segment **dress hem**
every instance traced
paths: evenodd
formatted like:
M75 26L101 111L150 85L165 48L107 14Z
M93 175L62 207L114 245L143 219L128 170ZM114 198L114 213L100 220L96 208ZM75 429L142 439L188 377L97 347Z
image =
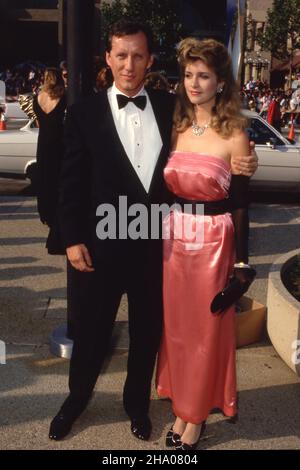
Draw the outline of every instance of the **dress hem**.
M198 419L191 418L186 415L181 413L173 404L172 394L168 392L160 387L159 388L159 392L157 388L157 393L159 397L163 398L167 398L171 400L172 402L172 408L174 415L182 419L183 421L198 425L199 424L206 421L212 410L217 409L218 409L222 412L224 416L232 418L233 417L237 415L237 407L230 407L226 406L214 405L210 408L206 416Z

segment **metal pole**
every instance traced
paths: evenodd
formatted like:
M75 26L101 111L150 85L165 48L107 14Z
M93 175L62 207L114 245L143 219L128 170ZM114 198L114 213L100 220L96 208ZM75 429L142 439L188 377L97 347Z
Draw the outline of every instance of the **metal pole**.
M59 57L59 61L62 61L64 58L64 1L66 0L59 0L58 5L58 37Z
M67 51L68 73L68 106L79 100L81 96L86 96L91 93L93 83L93 43L94 9L94 4L93 0L86 0L83 2L80 0L68 0L67 7Z
M67 7L67 53L68 75L68 91L67 95L68 99L68 105L75 103L79 98L81 94L81 76L82 72L81 67L81 35L82 27L80 15L81 11L80 4L80 0L68 0Z
M92 93L93 68L93 32L94 10L94 4L93 0L68 0L67 5L67 56L68 78L68 86L67 97L68 105L72 105L82 97ZM76 286L76 280L70 267L69 262L67 262L67 325L63 325L54 330L50 338L50 351L55 355L66 358L70 358L72 352L75 323L75 317L74 313L78 303L76 300L78 293Z
M93 0L86 0L83 2L81 2L81 18L83 22L82 26L81 43L81 64L82 80L81 84L82 88L81 90L82 96L87 96L92 92L93 88L93 42L94 20L94 11L95 9Z

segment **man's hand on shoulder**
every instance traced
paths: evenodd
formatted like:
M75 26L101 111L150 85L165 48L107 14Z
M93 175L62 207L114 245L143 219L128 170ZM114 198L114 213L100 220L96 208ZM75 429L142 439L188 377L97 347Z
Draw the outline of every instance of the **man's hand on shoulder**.
M78 244L80 245L75 245L71 246L66 249L67 257L73 267L78 270L82 272L93 272L94 270L89 252L87 248L84 244Z
M231 163L233 171L236 174L243 174L241 175L252 177L256 170L257 170L258 164L258 159L257 155L255 151L255 144L252 140L250 143L250 147L251 155L249 156L238 156L236 155L232 157Z

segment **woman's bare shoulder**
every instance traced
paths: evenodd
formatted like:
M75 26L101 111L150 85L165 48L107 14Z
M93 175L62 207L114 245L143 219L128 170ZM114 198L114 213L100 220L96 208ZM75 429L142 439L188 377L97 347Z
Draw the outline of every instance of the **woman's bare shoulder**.
M230 138L234 143L241 143L248 142L249 140L248 135L246 131L241 129L235 129L232 134Z
M247 132L243 130L235 129L237 130L234 130L229 140L229 143L232 150L236 149L234 148L236 147L241 148L245 147L248 151L249 149L249 138Z
M231 156L231 157L238 156L246 156L250 155L249 140L247 133L243 130L235 130L229 140L229 149Z
M42 91L41 90L37 96L37 99L40 100L44 100L47 96L46 92Z

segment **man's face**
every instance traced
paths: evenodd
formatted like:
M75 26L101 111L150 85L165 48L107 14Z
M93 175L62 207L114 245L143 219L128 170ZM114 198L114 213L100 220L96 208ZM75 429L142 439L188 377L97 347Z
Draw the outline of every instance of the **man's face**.
M64 83L64 84L67 89L68 81L68 75L67 70L63 70L62 72L62 76Z
M111 51L106 53L106 61L111 69L115 82L117 88L122 92L128 96L135 96L143 86L146 70L153 64L153 57L149 54L146 35L142 32L138 32L138 33L121 37L113 36L112 39L112 46Z

